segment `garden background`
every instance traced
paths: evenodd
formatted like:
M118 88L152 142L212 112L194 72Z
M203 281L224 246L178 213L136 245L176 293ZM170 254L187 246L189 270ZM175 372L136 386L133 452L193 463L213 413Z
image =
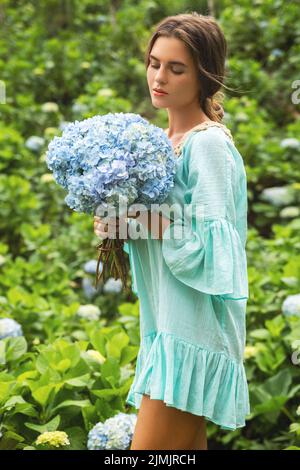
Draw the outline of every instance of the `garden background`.
M0 397L0 449L35 449L37 437L45 431L64 431L71 443L61 449L87 449L88 434L95 424L104 421L120 412L135 413L135 409L124 404L132 381L139 344L139 303L134 293L125 294L119 282L112 279L96 290L94 285L97 238L93 230L93 217L71 211L64 202L65 193L54 181L45 163L47 145L55 135L60 135L66 123L109 112L135 112L162 128L167 128L167 113L152 106L146 79L144 53L152 28L165 16L192 11L214 15L222 26L228 43L227 76L226 84L237 91L226 93L224 123L229 127L244 161L247 174L249 207L247 252L250 299L247 308L247 344L245 352L245 364L250 393L251 413L247 418L246 427L228 433L210 421L207 428L209 449L275 450L300 448L300 252L300 92L300 3L283 0L196 1L170 0L49 0L45 1L1 0L0 7L0 194ZM8 334L3 319L14 319L22 327Z

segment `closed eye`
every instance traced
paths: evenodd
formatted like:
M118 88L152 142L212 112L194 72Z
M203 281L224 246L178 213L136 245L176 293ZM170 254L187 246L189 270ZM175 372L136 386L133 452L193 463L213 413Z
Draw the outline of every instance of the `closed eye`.
M176 74L182 74L183 72L182 71L178 72L180 71L176 71L172 70L173 73ZM151 67L155 69L158 69L160 67L156 66L152 65L154 64L150 64Z

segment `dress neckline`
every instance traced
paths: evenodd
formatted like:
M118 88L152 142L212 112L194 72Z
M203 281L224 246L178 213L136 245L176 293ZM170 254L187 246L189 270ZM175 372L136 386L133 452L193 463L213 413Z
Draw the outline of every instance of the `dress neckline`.
M174 147L173 148L174 152L177 157L181 154L182 148L188 137L192 132L197 131L205 130L210 127L216 126L221 128L234 143L233 138L231 133L229 129L223 124L219 122L215 121L205 121L195 126L185 133L179 143ZM163 131L167 134L168 128Z

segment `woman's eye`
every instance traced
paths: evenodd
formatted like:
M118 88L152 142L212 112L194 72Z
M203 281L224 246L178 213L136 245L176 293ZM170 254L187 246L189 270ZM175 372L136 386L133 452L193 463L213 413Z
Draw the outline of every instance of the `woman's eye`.
M183 72L182 71L178 71L172 70L173 73L178 74L182 74ZM158 66L156 66L152 64L150 64L152 68L157 69L160 67Z

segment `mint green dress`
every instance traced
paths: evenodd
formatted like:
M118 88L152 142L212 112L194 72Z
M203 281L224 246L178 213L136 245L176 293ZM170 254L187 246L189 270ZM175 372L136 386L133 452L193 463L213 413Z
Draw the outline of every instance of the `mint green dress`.
M164 231L162 240L151 238L128 239L123 248L129 256L133 290L139 299L141 343L137 359L135 374L126 402L139 410L143 394L150 395L151 399L163 400L166 405L204 417L228 431L245 426L245 418L250 412L249 394L244 365L244 352L246 337L245 319L248 294L247 261L245 248L247 233L247 181L243 160L232 139L229 129L217 123L206 127L194 128L187 134L176 162L177 168L173 187L164 203L170 205L176 203L187 209L183 217L179 211L170 218L172 224ZM185 227L184 236L176 237L176 226ZM138 222L134 219L130 219L129 224Z

